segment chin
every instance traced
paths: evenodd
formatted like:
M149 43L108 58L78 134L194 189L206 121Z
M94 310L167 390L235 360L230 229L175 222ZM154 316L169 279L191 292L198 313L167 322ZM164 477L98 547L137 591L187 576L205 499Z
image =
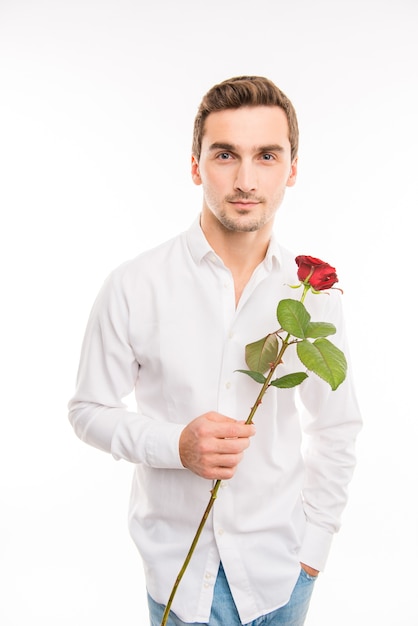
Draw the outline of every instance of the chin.
M237 232L254 232L259 230L265 226L266 222L265 220L243 219L234 219L228 218L225 216L219 220L225 228L230 231Z

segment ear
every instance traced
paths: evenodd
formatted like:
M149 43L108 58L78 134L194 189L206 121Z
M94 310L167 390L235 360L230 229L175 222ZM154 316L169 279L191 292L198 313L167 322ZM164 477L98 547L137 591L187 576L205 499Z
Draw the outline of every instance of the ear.
M291 167L290 173L287 181L286 186L290 187L295 185L297 176L298 157L296 157L293 161Z
M197 185L201 185L203 183L202 182L199 170L199 165L197 160L195 156L193 155L192 154L191 161L191 173L193 182Z

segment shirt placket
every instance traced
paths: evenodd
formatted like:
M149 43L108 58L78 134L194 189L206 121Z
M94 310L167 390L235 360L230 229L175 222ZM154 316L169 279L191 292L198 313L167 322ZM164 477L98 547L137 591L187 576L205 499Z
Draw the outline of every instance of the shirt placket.
M212 270L217 277L219 302L218 307L222 309L224 336L224 342L218 387L218 403L216 409L219 413L237 419L242 420L246 418L242 413L235 387L238 383L236 370L238 365L242 360L245 348L243 335L240 331L241 326L246 327L244 304L267 273L263 266L257 268L242 294L238 307L235 306L235 291L233 278L231 273L216 256L212 256L210 260ZM223 506L221 500L234 494L228 494L229 487L229 481L222 481L212 513L213 531L213 543L207 557L205 574L202 583L202 590L199 611L201 615L205 615L210 608L209 599L211 600L220 558L224 555L230 563L234 563L237 570L235 577L241 579L243 574L239 572L239 555L236 551L234 534L231 530L231 521L227 506ZM241 580L244 589L247 585L247 580ZM251 605L251 600L248 596L245 602Z

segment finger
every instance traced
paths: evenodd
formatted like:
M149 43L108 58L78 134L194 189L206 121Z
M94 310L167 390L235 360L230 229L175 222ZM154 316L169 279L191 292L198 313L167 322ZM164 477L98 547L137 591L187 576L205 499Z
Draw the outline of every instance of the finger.
M243 457L242 452L237 454L222 454L216 457L214 457L217 461L216 466L219 468L234 468L242 461Z
M240 455L222 455L219 459L218 463L202 468L202 477L217 480L215 479L226 480L231 478L234 476L240 461L243 457Z
M219 454L225 455L234 454L240 454L249 447L250 443L249 438L217 438L214 443L216 447L215 448L215 452Z
M210 422L216 423L216 428L213 429L213 436L221 438L239 438L243 437L246 438L255 435L255 426L252 424L249 425L220 414L214 413L207 416Z
M233 424L238 423L235 419L225 415L219 413L213 412L209 412L211 413L207 413L204 417L206 417L209 421L214 422L225 424L225 423L229 423Z
M248 438L254 436L256 431L254 425L249 425L241 424L238 422L233 423L229 423L219 424L216 432L216 436L220 438L228 439L241 438Z

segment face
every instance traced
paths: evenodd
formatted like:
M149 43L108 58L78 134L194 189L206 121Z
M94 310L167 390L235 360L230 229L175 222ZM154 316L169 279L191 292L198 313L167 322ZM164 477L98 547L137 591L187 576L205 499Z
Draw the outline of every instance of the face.
M242 232L250 232L271 227L275 214L283 199L286 187L293 186L296 180L297 160L291 161L291 150L288 134L288 125L286 115L279 106L257 106L225 110L209 114L205 122L201 154L199 163L192 156L192 177L195 184L203 186L203 218L229 231Z

